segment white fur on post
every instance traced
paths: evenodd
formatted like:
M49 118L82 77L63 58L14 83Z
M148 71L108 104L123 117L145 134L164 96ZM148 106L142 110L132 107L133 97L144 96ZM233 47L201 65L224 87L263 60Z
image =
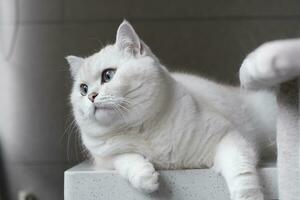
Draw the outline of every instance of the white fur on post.
M299 199L300 193L300 175L299 171L300 165L300 138L299 115L299 89L300 61L300 39L291 39L289 40L285 40L270 42L262 45L249 55L244 61L240 70L240 76L241 84L244 88L257 89L279 86L279 92L277 98L278 105L277 134L278 158L278 173L279 197L283 200L294 200ZM291 81L289 80L297 78L297 80Z

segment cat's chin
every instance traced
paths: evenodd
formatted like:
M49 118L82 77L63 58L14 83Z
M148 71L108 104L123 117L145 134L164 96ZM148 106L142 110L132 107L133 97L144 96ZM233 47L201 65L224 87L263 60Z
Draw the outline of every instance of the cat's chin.
M117 120L118 115L114 109L109 107L104 107L100 108L95 108L94 114L95 118L101 125L105 125L105 126L113 124Z

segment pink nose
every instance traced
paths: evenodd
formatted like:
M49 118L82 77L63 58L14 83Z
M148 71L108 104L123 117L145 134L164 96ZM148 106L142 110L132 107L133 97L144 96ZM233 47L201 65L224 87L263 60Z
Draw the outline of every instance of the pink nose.
M94 102L95 98L97 97L98 93L94 92L93 92L88 95L88 99L92 102Z

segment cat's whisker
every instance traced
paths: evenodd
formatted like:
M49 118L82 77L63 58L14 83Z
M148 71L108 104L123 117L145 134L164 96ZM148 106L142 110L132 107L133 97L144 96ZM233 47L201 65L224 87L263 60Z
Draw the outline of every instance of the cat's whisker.
M124 94L124 98L125 97L130 94L136 91L142 87L143 85L143 83L141 83L141 84L133 89L129 90L128 92Z
M125 111L128 112L130 110L128 108L120 104L118 104L119 107Z
M123 98L122 100L121 98L121 103L124 103L129 106L132 104L130 100L125 98Z
M70 131L69 135L68 133L67 144L67 160L70 161L71 159L71 147L70 142L72 138L74 132L72 131Z
M66 127L63 133L60 138L61 143L62 141L66 135L70 130L72 126L73 121L73 117L69 115L67 117L66 123Z
M146 99L144 100L132 105L132 107L135 107L145 103L151 99Z
M76 161L80 161L80 158L82 154L81 151L82 153L83 143L82 145L80 134L76 134L75 141L76 139L75 145L79 147L79 149L75 147L76 153Z
M123 106L119 104L116 104L117 109L120 110L121 113L122 113L123 116L124 116L124 113L123 113L125 110L127 113L128 109L126 110L126 107ZM123 112L122 111L123 111Z
M70 141L72 137L73 132L75 134L77 130L77 126L74 119L73 118L73 117L68 116L68 118L66 124L66 128L60 139L61 141L61 143L66 136L67 138L66 137L67 141L67 148L66 146L67 154L67 160L71 159L70 158L70 147L71 149L70 145Z
M70 139L72 135L72 131L71 134L68 134L67 143L67 160L70 161L71 160L70 157L71 159L70 152Z
M126 97L126 99L132 100L138 98L140 96L142 96L138 94L136 95L131 97L129 96Z
M123 114L119 108L118 109L118 105L114 105L113 108L116 112L117 111L124 122L125 124L126 122L126 121Z
M73 134L75 136L76 136L78 131L78 128L75 122L75 120L72 120L69 133L68 132L67 143L67 160L70 161L71 161L72 157L72 151L73 153L72 149L71 142ZM75 146L76 144L76 137L74 138L75 142ZM75 157L76 155L76 148L75 150ZM73 148L75 148L74 146Z

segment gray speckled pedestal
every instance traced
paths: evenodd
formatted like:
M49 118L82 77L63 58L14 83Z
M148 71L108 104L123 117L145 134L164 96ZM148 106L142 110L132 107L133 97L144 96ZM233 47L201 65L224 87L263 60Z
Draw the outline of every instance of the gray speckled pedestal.
M84 162L64 172L65 174L65 183L64 190L65 200L147 200L225 200L229 199L229 193L223 178L210 169L178 170L168 170L160 171L160 188L158 192L151 194L144 194L131 187L127 181L123 179L114 171L95 170L89 162ZM277 186L276 169L274 164L269 164L259 168L259 172L262 178L261 182L266 196L265 200L272 199L278 199Z

